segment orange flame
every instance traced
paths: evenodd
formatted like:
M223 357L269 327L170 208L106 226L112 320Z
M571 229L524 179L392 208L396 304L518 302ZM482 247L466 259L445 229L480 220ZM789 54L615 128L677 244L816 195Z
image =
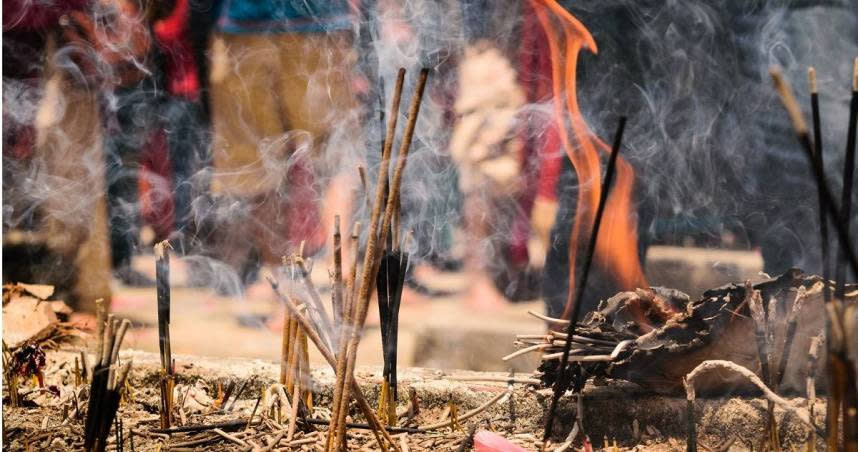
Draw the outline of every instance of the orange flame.
M551 60L555 115L558 122L561 141L578 177L579 186L576 213L570 234L569 251L570 275L569 297L562 316L567 319L571 314L575 281L576 255L580 244L588 241L602 189L602 178L599 151L609 156L610 148L590 130L579 109L576 86L578 56L582 48L598 54L596 42L582 23L553 0L530 0L547 37ZM636 223L632 215L632 190L634 182L634 172L630 164L620 156L617 162L616 182L606 205L594 259L609 274L613 275L621 290L631 290L641 287L648 287L638 256ZM552 12L561 27L565 50L561 59L560 35L554 26L548 12ZM568 129L563 118L568 118L571 137ZM561 69L561 61L565 62L565 67Z

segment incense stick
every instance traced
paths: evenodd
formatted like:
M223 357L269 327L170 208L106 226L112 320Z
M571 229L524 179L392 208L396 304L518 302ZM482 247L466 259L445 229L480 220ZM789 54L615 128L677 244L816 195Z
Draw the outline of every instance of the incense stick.
M851 218L856 151L856 126L858 126L858 58L855 58L853 67L852 94L851 96L846 148L844 161L843 184L840 208L840 222L848 232ZM845 285L846 273L845 268L844 245L838 249L835 265L835 278L836 282L835 293L835 298L842 302L845 295ZM858 269L853 268L853 274L858 274Z
M334 315L334 321L335 327L333 331L334 340L337 340L336 327L342 324L342 320L344 316L343 305L343 275L342 248L340 228L340 218L337 214L334 218L334 233L333 237L334 255L334 289L332 295L332 307Z
M170 245L168 241L162 241L155 245L154 249L157 257L156 266L156 279L157 305L159 332L159 347L161 355L162 370L159 384L161 404L160 416L161 428L169 428L172 422L173 378L173 370L170 339L170 316L171 292L169 280L169 251ZM108 321L107 329L112 327Z
M558 403L562 393L568 386L568 378L567 369L571 347L571 340L574 336L575 328L580 313L590 268L595 250L597 239L609 192L615 171L617 158L620 150L623 134L627 118L623 116L619 120L606 170L603 187L600 194L600 198L582 267L582 273L575 288L574 298L570 295L570 300L573 304L573 309L567 329L567 338L564 345L557 380L554 385L554 389L547 417L543 438L543 442L547 443L551 436Z
M388 118L386 137L384 142L374 205L371 212L367 243L365 252L361 287L359 291L360 295L351 301L354 314L348 327L354 331L356 323L360 300L369 293L369 285L368 281L375 259L377 234L381 212L381 206L384 195L385 185L381 182L387 180L388 169L399 109L403 84L405 75L405 69L400 68L397 75L391 108L391 113ZM349 343L348 337L352 332L347 330L341 335L337 357L337 363L335 367L336 380L333 393L332 424L329 430L326 445L326 450L330 451L334 450L340 420L345 418L344 414L340 416L342 401L349 399L342 394L347 391L347 382L350 378L346 372L348 366L347 359Z
M770 72L775 88L779 95L782 103L789 116L798 139L811 166L817 187L822 195L830 219L835 228L840 247L854 273L858 273L858 261L845 224L841 221L842 217L836 204L832 193L826 181L824 170L818 163L813 155L813 146L809 138L807 126L790 87L784 78L779 68L774 67Z
M379 267L378 252L380 248L379 244L384 243L387 237L387 230L390 226L393 212L393 207L398 196L403 174L415 128L428 76L428 68L423 68L420 73L415 91L412 97L408 115L408 121L404 130L396 166L394 171L380 232L380 237L376 240L372 231L376 230L381 202L384 193L381 181L386 179L387 173L384 160L389 160L390 144L387 144L380 174L375 206L370 228L370 237L367 245L361 284L357 301L357 313L348 344L346 366L344 375L345 379L351 379L356 363L356 354L367 313L369 300ZM344 401L349 400L349 386L344 384L339 415L341 421L345 419L345 413L343 409ZM337 421L338 430L335 444L345 445L345 425ZM388 130L389 135L393 132Z
M821 251L822 273L824 282L823 289L823 298L826 303L831 302L830 278L829 241L826 211L827 211L823 194L818 193L818 214L820 226ZM823 149L823 145L821 129L821 119L816 72L814 68L810 67L808 71L811 99L812 121L814 137L814 157L819 167L824 168Z

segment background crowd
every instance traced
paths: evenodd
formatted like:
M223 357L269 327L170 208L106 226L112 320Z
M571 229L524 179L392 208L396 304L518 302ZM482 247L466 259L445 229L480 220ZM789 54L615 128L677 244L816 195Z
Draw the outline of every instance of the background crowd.
M413 233L408 299L433 293L422 281L439 272L462 268L471 275L466 300L485 309L507 300L534 298L542 286L551 311L566 302L568 233L575 210L576 175L564 154L552 109L552 65L546 37L528 2L454 1L97 0L3 1L3 212L5 237L23 230L25 252L6 251L3 279L42 280L64 286L81 302L109 296L112 281L128 285L153 284L131 264L156 241L169 240L178 255L188 257L193 283L236 295L255 289L261 267L274 267L304 241L304 252L326 262L334 214L343 216L345 226L366 217L357 167L376 175L383 120L397 67L434 70L403 196L404 223ZM813 229L813 197L800 153L789 154L792 139L766 85L766 67L779 61L799 75L808 62L828 71L827 81L848 80L848 64L858 48L858 10L850 0L810 2L728 2L724 9L696 1L673 4L614 1L563 2L591 29L603 55L582 55L578 98L596 133L607 139L619 114L632 116L627 155L638 173L636 218L642 259L650 243L677 243L689 237L707 246L722 246L728 231L745 247L761 247L769 272L797 265L816 271L815 236L800 232ZM804 28L827 22L845 31L840 40L820 34L813 46L795 30L794 11L804 11ZM832 149L841 150L838 118L845 108L845 95L827 99ZM603 292L614 290L609 275L602 276ZM817 55L819 46L829 46L830 54Z

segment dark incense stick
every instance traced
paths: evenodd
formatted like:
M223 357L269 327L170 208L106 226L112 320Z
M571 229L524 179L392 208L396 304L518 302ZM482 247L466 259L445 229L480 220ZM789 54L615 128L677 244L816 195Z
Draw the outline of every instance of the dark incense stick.
M169 332L171 295L169 277L169 242L165 241L158 243L155 247L155 252L157 257L156 266L157 313L159 333L159 344L162 369L168 374L171 361L170 336Z
M805 121L791 89L778 68L773 68L770 72L774 85L789 116L798 139L810 164L817 187L823 199L829 218L834 226L840 247L854 273L858 273L858 261L845 224L841 221L842 217L833 195L826 181L824 170L818 163L814 157L813 148Z
M579 316L590 269L595 252L596 243L611 184L614 177L617 159L627 118L620 117L606 171L600 198L582 267L582 272L575 288L574 298L570 300L573 304L573 309L567 329L567 337L564 344L557 380L554 385L554 389L545 427L543 440L546 444L551 436L558 403L562 394L569 385L568 381L571 377L568 371L569 355L571 348L571 342ZM572 423L575 420L573 415Z
M159 337L159 346L161 358L162 371L159 383L161 404L160 416L162 428L169 428L171 424L172 403L173 397L172 391L173 387L173 365L170 341L170 301L171 292L169 278L169 242L164 241L155 245L155 253L157 257L156 266L156 282Z
M826 303L831 302L831 289L829 285L830 279L829 240L825 201L821 191L818 195L819 210L818 212L820 227L821 251L821 256L822 274L824 282L823 291L823 298ZM811 66L808 71L811 97L812 121L814 137L814 157L817 163L820 167L824 168L822 133L821 132L821 118L819 106L818 89L815 69Z
M840 221L848 232L850 224L853 192L856 146L856 124L858 124L858 59L856 57L853 68L853 83L848 126L847 143L845 152ZM839 300L844 300L846 272L844 265L844 249L842 245L838 251L838 256L835 265L835 278L836 282L835 297ZM853 273L858 273L857 269L853 268Z

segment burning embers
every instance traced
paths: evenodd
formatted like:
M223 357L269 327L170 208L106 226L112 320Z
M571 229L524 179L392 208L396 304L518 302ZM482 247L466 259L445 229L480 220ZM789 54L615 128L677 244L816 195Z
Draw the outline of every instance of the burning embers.
M730 360L761 375L767 383L771 380L766 368L780 374L781 388L804 391L805 386L806 358L812 338L824 329L823 279L793 270L778 277L750 286L733 284L705 292L701 299L692 301L683 292L661 288L621 293L602 303L598 311L589 314L576 328L569 359L581 385L588 377L607 377L627 380L659 393L677 394L683 391L683 377L705 360ZM557 364L566 334L551 332L543 336L527 335L517 337L516 344L530 351L541 351L543 363L540 367L540 376L546 384L553 384L557 376ZM697 393L720 392L730 389L750 389L743 378L733 379L728 375L719 375L697 381ZM760 302L759 311L772 336L771 344L784 344L791 335L791 344L768 350L765 366L760 363L757 338L757 323L754 319L755 303ZM846 286L846 300L848 304L858 302L858 286ZM637 311L643 312L648 323L643 327L636 315ZM562 326L569 324L565 320L545 318L550 322ZM802 322L783 322L777 320L795 318L797 314ZM789 325L798 326L790 334ZM759 294L752 301L750 294Z

